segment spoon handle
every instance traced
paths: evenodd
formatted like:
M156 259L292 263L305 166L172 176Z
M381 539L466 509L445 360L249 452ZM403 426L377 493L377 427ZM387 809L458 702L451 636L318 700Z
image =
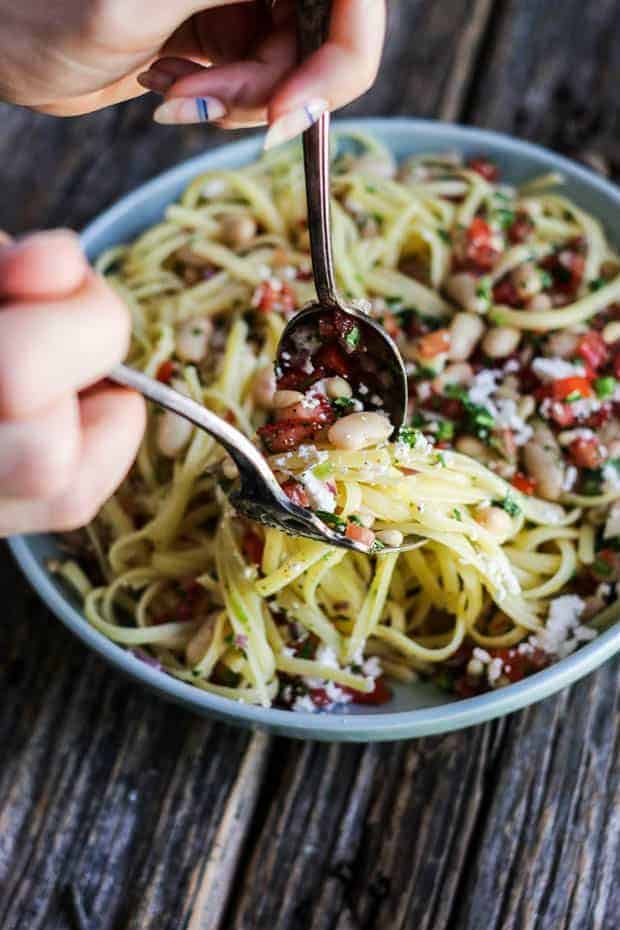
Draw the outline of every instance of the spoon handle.
M303 141L308 213L308 222L314 279L319 303L335 307L339 305L333 270L330 218L330 154L329 135L330 115L328 111L304 133ZM298 39L301 59L304 60L321 47L327 34L332 5L331 0L297 0Z

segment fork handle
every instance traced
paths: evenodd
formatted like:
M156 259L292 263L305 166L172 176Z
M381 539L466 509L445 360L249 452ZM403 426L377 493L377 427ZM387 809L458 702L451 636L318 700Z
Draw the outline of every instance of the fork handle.
M336 307L340 304L337 294L333 269L330 217L330 154L329 135L330 115L328 111L304 133L303 141L309 229L312 263L315 285L319 301L322 305ZM321 47L327 35L332 7L332 0L297 0L297 13L298 42L301 62L307 58Z
M189 421L215 438L227 451L238 466L243 481L248 481L256 487L257 482L261 483L277 496L281 497L281 489L265 459L246 436L226 421L190 398L141 372L124 365L118 365L107 377L114 383L134 389L149 400Z

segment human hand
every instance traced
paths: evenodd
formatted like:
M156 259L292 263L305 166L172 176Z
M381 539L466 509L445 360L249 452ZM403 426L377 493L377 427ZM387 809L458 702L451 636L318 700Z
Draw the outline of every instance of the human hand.
M60 230L33 235L13 244L5 236L0 244L0 535L76 528L88 523L125 477L136 455L145 425L145 405L139 395L106 385L93 386L126 355L130 329L127 309L100 277L90 269L74 234Z
M146 88L166 94L166 102L155 115L159 121L181 123L211 121L230 128L261 123L268 119L273 128L271 145L295 135L327 108L336 109L370 88L379 66L385 28L385 0L334 0L329 38L322 48L303 64L296 67L295 0L239 0L233 4L228 0L150 0L147 12L141 0L63 0L53 4L0 0L0 98L55 115L72 115L87 112L143 94L138 77Z

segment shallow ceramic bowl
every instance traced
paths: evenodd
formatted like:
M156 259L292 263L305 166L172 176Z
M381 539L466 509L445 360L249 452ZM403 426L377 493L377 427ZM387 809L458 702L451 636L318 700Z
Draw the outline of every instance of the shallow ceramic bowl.
M65 589L46 571L46 560L59 555L56 543L51 534L12 539L9 544L24 573L53 612L83 641L117 668L157 693L198 713L244 726L260 727L297 738L342 741L379 741L414 737L455 730L495 718L540 700L583 677L620 650L620 622L563 661L520 682L494 692L459 701L427 684L396 685L392 702L372 710L345 708L342 712L326 714L295 713L244 705L205 692L149 667L91 627ZM416 152L458 149L466 155L487 154L498 163L507 182L520 182L548 171L559 171L567 178L566 194L582 207L601 219L613 241L620 244L620 190L574 163L541 148L499 134L452 125L405 119L371 119L341 122L339 128L360 130L376 135L401 159ZM160 220L164 210L196 175L206 170L236 167L254 159L260 153L260 138L228 145L178 166L139 188L95 220L82 235L87 254L94 259L107 247L129 241Z

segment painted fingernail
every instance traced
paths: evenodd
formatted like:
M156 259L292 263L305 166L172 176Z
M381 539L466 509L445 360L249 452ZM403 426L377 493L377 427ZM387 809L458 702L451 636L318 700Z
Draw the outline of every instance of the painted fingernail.
M212 122L226 115L227 109L220 100L210 97L200 97L198 98L174 98L166 101L157 108L153 115L153 119L160 124L188 124Z
M318 121L322 114L329 110L327 101L320 99L313 99L301 107L283 115L271 125L266 135L263 149L268 150L294 138Z
M172 76L158 70L151 69L138 75L137 80L140 85L151 91L164 94L168 91L176 79Z

